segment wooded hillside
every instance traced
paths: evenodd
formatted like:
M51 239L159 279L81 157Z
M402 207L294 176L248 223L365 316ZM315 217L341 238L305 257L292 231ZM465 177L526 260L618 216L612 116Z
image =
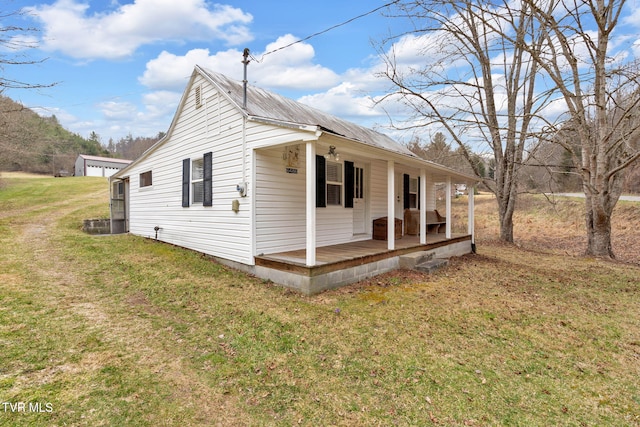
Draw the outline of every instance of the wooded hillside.
M97 141L90 141L63 128L55 116L49 117L41 117L33 111L7 97L0 96L0 170L9 171L21 171L56 175L64 171L73 175L73 166L78 154L84 154L104 156L110 156L109 152Z

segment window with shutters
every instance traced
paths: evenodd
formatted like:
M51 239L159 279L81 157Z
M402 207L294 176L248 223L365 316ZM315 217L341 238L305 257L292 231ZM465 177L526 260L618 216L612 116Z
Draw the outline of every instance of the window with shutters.
M204 197L204 162L202 158L192 161L192 177L191 181L192 187L192 203L196 204L203 203Z
M192 204L199 204L208 207L213 205L213 195L212 152L208 152L198 159L187 158L182 160L182 207L188 207Z
M326 161L326 188L327 206L338 206L342 205L342 188L343 184L342 169L342 165L341 163Z

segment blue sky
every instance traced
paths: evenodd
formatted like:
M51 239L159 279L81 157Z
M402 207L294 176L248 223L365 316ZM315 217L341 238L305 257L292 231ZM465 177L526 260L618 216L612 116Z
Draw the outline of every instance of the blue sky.
M195 63L242 81L242 50L248 46L254 58L249 65L249 83L295 99L351 121L388 132L389 120L386 111L372 105L371 97L382 94L389 86L388 82L374 75L384 67L375 46L386 36L411 30L407 21L385 17L381 10L275 53L263 56L268 52L373 10L392 0L333 0L301 2L297 0L232 0L216 3L205 0L52 0L41 2L22 0L8 0L3 3L5 11L23 9L30 13L18 24L39 28L31 41L38 47L27 52L31 59L49 58L38 65L4 67L5 77L33 83L60 82L55 87L38 90L7 90L5 94L43 115L55 115L66 128L87 138L93 130L99 134L105 145L111 137L116 141L130 133L135 136L152 136L167 130ZM627 5L612 45L618 55L627 59L639 57L640 49L640 0L630 0ZM438 58L437 48L430 35L412 36L398 39L393 47L403 67L422 66L430 58ZM385 108L398 114L400 104L390 99ZM398 139L408 139L408 134L392 133ZM419 54L430 48L427 57Z
M110 137L116 140L130 133L136 136L152 136L167 130L194 64L198 64L242 81L242 51L247 46L255 59L249 65L249 83L253 84L313 105L318 108L368 126L387 123L383 112L372 109L368 96L388 84L372 76L379 63L373 43L405 24L385 17L379 11L304 42L263 57L264 53L375 9L389 1L326 1L322 2L234 0L217 4L203 0L171 0L99 1L59 0L45 2L9 1L5 9L26 8L29 14L21 25L38 27L35 41L39 48L27 51L31 59L49 58L44 62L36 65L6 67L4 75L33 83L59 82L55 87L36 90L7 90L5 94L44 115L54 114L65 127L85 137L95 130L106 145Z

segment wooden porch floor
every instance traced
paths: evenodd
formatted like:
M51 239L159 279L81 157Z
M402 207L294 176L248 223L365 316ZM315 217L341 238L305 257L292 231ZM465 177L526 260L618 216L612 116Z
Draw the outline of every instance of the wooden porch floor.
M444 233L427 235L427 244L422 245L418 236L405 235L400 239L395 240L395 249L390 251L387 248L387 241L381 240L365 240L316 248L316 267L306 267L306 249L297 250L263 255L255 257L256 265L309 275L315 275L364 264L413 252L424 251L451 244L471 239L471 235L461 234L454 234L451 239L447 239Z

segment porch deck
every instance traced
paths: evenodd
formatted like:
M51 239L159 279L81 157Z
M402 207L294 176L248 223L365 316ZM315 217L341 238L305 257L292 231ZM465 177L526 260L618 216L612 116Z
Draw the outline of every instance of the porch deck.
M399 239L395 240L395 250L387 250L387 241L381 240L364 240L316 248L316 266L310 267L306 266L306 253L305 249L263 255L255 257L256 266L303 275L310 277L321 275L340 270L372 263L382 260L420 251L430 251L445 246L452 245L462 242L471 240L471 235L463 234L453 234L451 239L446 238L444 233L427 235L427 241L425 245L420 244L419 236L412 236L406 235Z

